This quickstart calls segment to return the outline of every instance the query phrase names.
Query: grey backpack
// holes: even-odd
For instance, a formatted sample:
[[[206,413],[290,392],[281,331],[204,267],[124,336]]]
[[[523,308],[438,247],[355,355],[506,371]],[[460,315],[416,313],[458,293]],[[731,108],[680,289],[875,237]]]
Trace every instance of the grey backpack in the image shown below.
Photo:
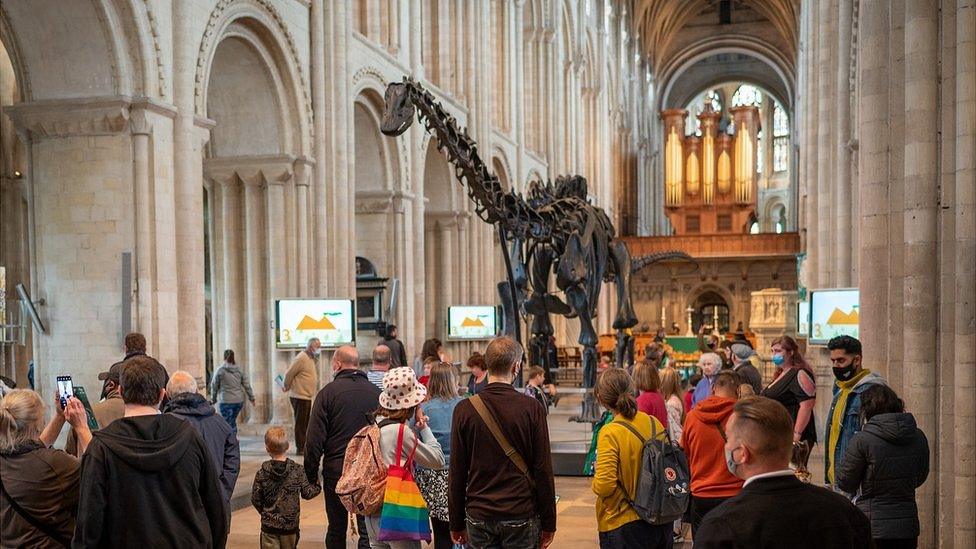
[[[672,444],[669,435],[666,443],[657,439],[657,424],[652,421],[652,436],[648,441],[630,424],[623,422],[616,423],[631,431],[643,444],[636,491],[631,499],[622,484],[618,483],[626,501],[636,512],[641,519],[653,525],[660,525],[672,522],[681,517],[688,507],[691,495],[690,490],[690,473],[685,453],[676,445]]]

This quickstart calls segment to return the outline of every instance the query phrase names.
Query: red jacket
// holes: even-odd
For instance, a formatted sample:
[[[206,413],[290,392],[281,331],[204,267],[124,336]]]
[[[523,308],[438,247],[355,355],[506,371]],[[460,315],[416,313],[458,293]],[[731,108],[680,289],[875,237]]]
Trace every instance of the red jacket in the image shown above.
[[[681,444],[687,455],[691,476],[691,484],[692,494],[696,497],[712,498],[729,497],[739,494],[743,481],[729,472],[725,461],[723,433],[735,403],[734,399],[724,398],[713,395],[700,402],[687,414],[682,435]]]

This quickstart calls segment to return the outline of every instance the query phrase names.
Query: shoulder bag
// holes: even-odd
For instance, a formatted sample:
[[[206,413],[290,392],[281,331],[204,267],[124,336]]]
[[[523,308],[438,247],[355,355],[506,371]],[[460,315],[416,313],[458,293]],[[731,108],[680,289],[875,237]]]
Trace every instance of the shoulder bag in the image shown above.
[[[474,395],[469,399],[478,414],[486,425],[496,441],[506,455],[528,481],[531,487],[535,490],[535,481],[529,473],[528,467],[524,459],[512,445],[502,432],[494,416],[487,408],[479,395]]]

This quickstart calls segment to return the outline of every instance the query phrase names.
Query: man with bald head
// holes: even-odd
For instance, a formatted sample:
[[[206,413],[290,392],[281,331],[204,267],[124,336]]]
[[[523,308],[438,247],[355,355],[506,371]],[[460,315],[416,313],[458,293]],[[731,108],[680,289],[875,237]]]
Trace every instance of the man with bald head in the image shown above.
[[[783,404],[764,397],[747,397],[736,402],[727,426],[727,439],[724,449],[728,471],[745,481],[741,492],[708,513],[695,535],[695,548],[824,548],[851,549],[871,546],[871,532],[869,520],[846,498],[827,489],[802,482],[797,479],[789,467],[793,441],[793,422]]]
[[[170,398],[163,411],[184,419],[200,433],[210,453],[215,470],[218,476],[225,501],[230,501],[240,471],[240,450],[238,440],[231,427],[223,417],[216,413],[214,406],[197,390],[198,384],[193,375],[185,371],[177,371],[170,378],[166,386],[166,392]]]
[[[355,347],[347,345],[338,348],[333,355],[332,364],[334,379],[319,391],[312,406],[306,440],[304,467],[309,482],[318,485],[320,466],[322,471],[322,483],[328,522],[328,528],[325,541],[327,549],[346,548],[345,534],[348,523],[348,514],[335,492],[336,485],[342,472],[345,449],[352,437],[369,423],[369,415],[377,409],[380,390],[359,367],[359,356]],[[357,516],[360,534],[359,547],[363,549],[370,548],[364,517]]]

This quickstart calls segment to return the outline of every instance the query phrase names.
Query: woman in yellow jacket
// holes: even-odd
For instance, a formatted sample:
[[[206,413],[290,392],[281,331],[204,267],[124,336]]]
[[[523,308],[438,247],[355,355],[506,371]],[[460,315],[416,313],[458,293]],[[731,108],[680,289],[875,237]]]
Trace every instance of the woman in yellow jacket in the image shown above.
[[[640,468],[643,443],[654,435],[661,440],[666,440],[666,431],[660,421],[637,410],[632,377],[624,370],[619,368],[610,368],[600,375],[596,388],[596,396],[600,403],[614,415],[613,420],[601,429],[598,438],[595,471],[591,488],[597,496],[596,509],[601,549],[623,549],[636,548],[671,549],[673,542],[671,524],[653,525],[642,520],[628,502],[635,492]],[[632,427],[640,433],[642,440],[625,425]]]

